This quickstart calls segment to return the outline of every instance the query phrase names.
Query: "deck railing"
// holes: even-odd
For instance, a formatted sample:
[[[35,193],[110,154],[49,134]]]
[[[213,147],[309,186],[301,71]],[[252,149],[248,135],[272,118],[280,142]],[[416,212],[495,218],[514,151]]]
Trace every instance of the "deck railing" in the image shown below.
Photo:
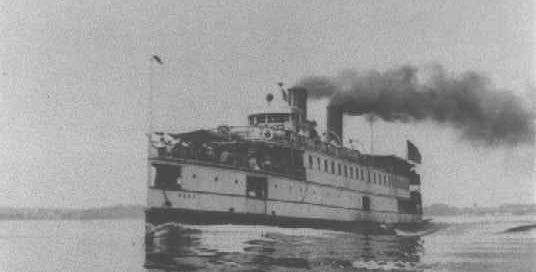
[[[277,144],[285,146],[290,146],[296,149],[305,150],[310,150],[325,153],[342,158],[354,161],[360,161],[365,164],[364,159],[359,151],[336,145],[320,140],[320,138],[311,138],[298,133],[274,129],[267,127],[235,126],[231,127],[226,127],[226,129],[215,129],[210,131],[220,133],[225,130],[231,138],[233,136],[239,137],[245,140],[254,141],[260,141],[273,144]]]
[[[375,166],[373,156],[362,154],[359,151],[336,145],[320,140],[320,137],[311,138],[301,134],[289,131],[267,127],[243,126],[221,126],[215,129],[211,129],[207,130],[223,139],[223,143],[248,142],[266,143],[265,144],[285,147],[297,150],[306,150],[318,152],[326,154],[366,166]],[[184,154],[179,151],[174,150],[167,147],[160,150],[160,155],[164,156],[163,150],[168,154],[172,154],[172,157],[193,159],[207,161],[203,158],[195,151],[188,151]],[[247,161],[240,161],[239,165],[247,165]],[[391,169],[384,169],[390,172]],[[215,157],[211,159],[217,160]]]
[[[276,161],[258,161],[252,162],[252,158],[248,158],[247,155],[234,153],[224,150],[213,150],[202,147],[184,146],[179,144],[172,146],[168,145],[158,146],[153,146],[152,151],[149,155],[151,160],[157,159],[167,161],[179,161],[205,165],[208,166],[214,166],[261,173],[273,174],[285,176],[293,178],[305,179],[305,169],[302,167],[292,167],[287,164],[283,164]]]

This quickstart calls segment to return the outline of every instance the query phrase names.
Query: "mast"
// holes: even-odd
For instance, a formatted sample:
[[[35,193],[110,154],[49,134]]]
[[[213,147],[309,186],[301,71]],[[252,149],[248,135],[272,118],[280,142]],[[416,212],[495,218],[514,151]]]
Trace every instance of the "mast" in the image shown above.
[[[148,137],[147,161],[147,185],[150,186],[152,178],[151,165],[150,160],[152,143],[153,123],[153,88],[154,66],[154,62],[158,62],[161,66],[163,63],[160,57],[156,55],[152,55],[149,61],[149,87],[148,108],[149,116],[147,137]]]
[[[371,156],[374,152],[374,118],[375,120],[374,116],[370,115],[367,119],[368,119],[370,128],[370,150]]]
[[[149,115],[149,125],[148,123],[149,136],[153,131],[153,77],[154,71],[153,62],[153,58],[151,58],[149,62],[150,69],[149,80],[149,109],[148,107]]]

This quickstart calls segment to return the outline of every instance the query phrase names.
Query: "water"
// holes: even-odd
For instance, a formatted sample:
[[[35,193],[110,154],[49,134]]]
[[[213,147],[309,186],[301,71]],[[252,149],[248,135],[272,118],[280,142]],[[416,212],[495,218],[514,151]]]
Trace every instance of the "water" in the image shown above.
[[[442,226],[438,231],[421,236],[414,236],[410,233],[401,233],[408,236],[384,235],[370,235],[323,230],[305,229],[287,229],[275,227],[249,226],[197,226],[176,228],[171,232],[161,232],[159,237],[145,244],[145,225],[143,220],[54,221],[0,221],[0,271],[151,271],[359,271],[536,271],[536,229],[512,232],[503,232],[509,228],[536,223],[536,218],[527,216],[505,216],[501,217],[445,217],[433,219]]]

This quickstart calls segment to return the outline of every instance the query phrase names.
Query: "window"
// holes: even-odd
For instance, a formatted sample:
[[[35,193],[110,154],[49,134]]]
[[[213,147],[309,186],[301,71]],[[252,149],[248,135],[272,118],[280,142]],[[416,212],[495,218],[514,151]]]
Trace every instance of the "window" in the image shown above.
[[[350,172],[349,170],[350,174],[350,178],[353,179],[354,177],[353,167],[350,167]]]
[[[362,199],[362,209],[365,211],[370,211],[370,198],[368,196],[364,196]]]
[[[363,169],[359,169],[361,174],[361,180],[364,180],[365,178],[364,174],[364,170]]]
[[[321,170],[321,160],[318,156],[317,158],[317,166],[318,170]]]
[[[344,165],[344,176],[347,177],[348,177],[348,169],[346,165]]]
[[[313,159],[311,155],[309,155],[308,158],[309,164],[309,168],[312,169],[313,167]]]
[[[268,122],[271,123],[281,123],[285,122],[285,116],[277,115],[270,115],[272,116],[268,116]]]
[[[246,181],[246,196],[252,198],[266,199],[267,197],[267,179],[264,177],[247,176]]]
[[[341,164],[339,163],[337,164],[338,168],[338,175],[342,175],[342,173]]]
[[[182,182],[181,177],[181,166],[161,165],[152,165],[156,169],[156,173],[154,181],[154,187],[161,188],[180,188]]]
[[[328,172],[328,162],[326,158],[324,161],[324,171],[327,172]]]
[[[333,160],[331,163],[331,173],[334,174],[335,174],[335,164]]]

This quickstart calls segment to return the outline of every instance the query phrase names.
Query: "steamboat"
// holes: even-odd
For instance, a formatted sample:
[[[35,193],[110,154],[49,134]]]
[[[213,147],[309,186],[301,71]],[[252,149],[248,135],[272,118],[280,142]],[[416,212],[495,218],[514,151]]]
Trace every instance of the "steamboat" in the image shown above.
[[[307,119],[308,92],[305,88],[295,87],[286,90],[282,88],[283,107],[250,114],[247,118],[248,126],[220,126],[214,129],[204,129],[180,133],[152,132],[149,137],[147,206],[145,212],[147,225],[153,227],[171,222],[190,224],[251,224],[274,225],[285,227],[305,227],[339,229],[351,229],[374,225],[404,225],[422,222],[422,210],[420,188],[420,175],[414,170],[421,159],[417,148],[408,140],[408,158],[391,155],[366,154],[343,145],[343,109],[336,106],[327,106],[327,124],[326,133],[318,134],[315,122]],[[271,102],[275,96],[269,94],[266,99]]]

